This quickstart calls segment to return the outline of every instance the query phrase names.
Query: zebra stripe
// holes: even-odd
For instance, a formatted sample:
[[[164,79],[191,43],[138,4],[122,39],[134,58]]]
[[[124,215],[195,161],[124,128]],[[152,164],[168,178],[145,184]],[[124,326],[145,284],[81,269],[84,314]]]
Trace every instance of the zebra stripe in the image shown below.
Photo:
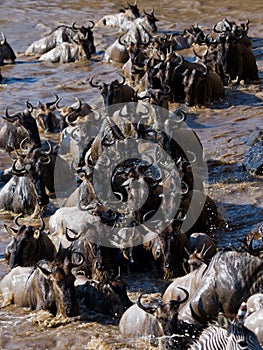
[[[188,350],[262,350],[262,349],[255,334],[243,326],[241,327],[233,323],[229,322],[227,329],[221,327],[217,325],[211,325],[206,329],[202,333],[199,338]]]

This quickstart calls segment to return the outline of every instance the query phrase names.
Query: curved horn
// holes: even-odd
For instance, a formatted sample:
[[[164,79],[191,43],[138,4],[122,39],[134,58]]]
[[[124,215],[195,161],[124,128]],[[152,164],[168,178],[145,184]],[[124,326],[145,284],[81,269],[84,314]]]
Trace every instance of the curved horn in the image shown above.
[[[18,223],[18,219],[23,216],[23,213],[21,213],[14,218],[14,222],[16,226],[20,227],[22,226]]]
[[[4,45],[6,42],[6,38],[3,32],[1,32],[2,38],[3,38],[1,42],[0,41],[0,45]]]
[[[187,157],[187,162],[188,160],[189,164],[194,164],[196,162],[197,158],[195,153],[193,152],[188,150],[187,152],[191,157],[192,155],[192,159],[189,159],[189,157]]]
[[[78,112],[81,110],[82,104],[81,100],[79,98],[75,97],[75,99],[78,103],[76,107],[72,107],[74,106],[72,104],[71,107],[73,110],[73,111]]]
[[[51,155],[53,149],[51,144],[49,140],[46,140],[46,144],[47,143],[49,148],[48,149],[47,151],[42,151],[41,154],[47,155]]]
[[[95,26],[95,22],[91,20],[88,21],[92,24],[91,25],[87,27],[90,29],[91,29]]]
[[[125,41],[120,40],[127,34],[125,33],[121,35],[120,35],[118,39],[118,43],[123,46],[128,46],[128,43]]]
[[[178,305],[185,303],[188,299],[189,297],[189,292],[185,289],[181,287],[177,287],[177,288],[182,290],[185,294],[185,295],[184,299],[180,300],[171,300],[168,302],[172,302],[177,304]]]
[[[186,120],[187,115],[185,111],[179,108],[171,115],[174,116],[178,116],[178,115],[182,117],[178,120],[175,120],[173,119],[174,122],[178,124],[180,124]]]
[[[27,169],[24,167],[21,169],[17,169],[16,166],[17,160],[15,160],[12,166],[12,168],[11,173],[18,176],[22,176],[27,173]]]
[[[72,251],[71,256],[71,261],[72,259],[72,255],[75,254],[80,256],[80,259],[78,263],[76,263],[70,262],[70,267],[73,268],[77,267],[81,265],[82,265],[85,260],[85,259],[84,255],[80,252],[74,251]]]
[[[21,114],[18,112],[12,115],[11,116],[8,112],[8,108],[6,108],[5,111],[5,116],[3,116],[3,120],[4,119],[12,123],[15,121],[14,119],[16,118],[16,121],[19,116]]]
[[[119,73],[119,75],[122,79],[121,83],[119,80],[118,83],[115,84],[118,86],[124,85],[125,81],[125,78],[123,74]]]
[[[147,306],[142,304],[141,302],[141,298],[144,293],[142,293],[139,297],[137,303],[138,306],[143,310],[148,313],[153,314],[157,309],[159,305],[159,302],[158,304],[153,306],[147,305]]]
[[[34,108],[33,106],[29,101],[28,99],[26,102],[26,104],[27,108],[30,113],[32,113]]]
[[[100,88],[101,86],[101,84],[95,83],[93,82],[94,78],[98,75],[96,73],[89,81],[90,86],[93,87]]]
[[[81,28],[76,26],[76,21],[74,21],[72,25],[72,29],[74,30],[78,30]]]
[[[65,236],[68,241],[73,242],[77,240],[81,235],[81,233],[78,233],[74,230],[67,227],[66,226]],[[76,237],[71,237],[68,233],[68,231],[72,232],[75,236]]]
[[[216,29],[217,24],[216,23],[213,27],[213,31],[216,33],[221,33],[221,31]]]
[[[24,148],[24,145],[28,139],[28,137],[25,137],[20,143],[19,147],[23,154],[27,154],[30,150],[30,148]]]
[[[58,95],[55,94],[55,96],[56,100],[53,102],[46,103],[46,107],[49,108],[53,105],[55,105],[55,108],[57,106],[58,102],[60,99],[58,96]]]
[[[143,220],[142,218],[143,222],[147,221],[147,216],[151,214],[152,213],[156,212],[156,210],[153,210],[149,211],[143,215]]]
[[[202,62],[197,63],[205,69],[201,69],[201,71],[198,67],[197,70],[201,73],[202,73],[203,76],[206,76],[208,72],[208,69],[207,65]]]

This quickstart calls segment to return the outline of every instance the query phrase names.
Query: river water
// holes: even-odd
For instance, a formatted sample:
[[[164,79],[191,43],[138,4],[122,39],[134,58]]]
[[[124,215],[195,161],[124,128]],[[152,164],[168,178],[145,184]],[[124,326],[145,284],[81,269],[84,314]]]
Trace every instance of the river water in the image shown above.
[[[0,115],[4,115],[5,107],[9,108],[10,113],[23,110],[27,99],[34,105],[39,101],[44,102],[53,100],[55,94],[62,98],[61,104],[66,105],[73,103],[75,96],[88,103],[95,109],[103,105],[98,91],[89,86],[88,81],[95,73],[120,72],[121,66],[110,64],[103,62],[103,52],[118,36],[116,29],[93,28],[97,52],[89,62],[62,64],[42,63],[31,57],[27,57],[23,54],[29,45],[60,24],[85,24],[89,20],[98,21],[103,15],[116,13],[126,3],[119,1],[106,1],[56,0],[50,1],[0,0],[0,27],[17,55],[16,65],[5,65],[1,70],[4,80],[0,88]],[[211,108],[189,108],[182,106],[188,113],[187,124],[198,134],[203,145],[206,159],[210,165],[209,179],[205,184],[207,192],[215,201],[226,224],[226,229],[215,237],[220,246],[234,245],[263,220],[263,191],[262,180],[248,175],[242,168],[242,161],[253,140],[262,128],[263,106],[262,84],[226,89],[226,97],[224,102]],[[151,349],[148,339],[123,340],[119,333],[116,320],[104,318],[98,320],[62,322],[57,324],[45,313],[35,313],[12,306],[0,311],[0,349]],[[247,1],[221,1],[217,3],[211,0],[201,1],[189,1],[145,1],[137,2],[140,10],[144,9],[149,12],[154,8],[159,30],[181,30],[197,23],[205,32],[211,30],[214,24],[225,16],[239,23],[250,19],[249,35],[252,39],[260,77],[263,78],[263,5],[261,0]],[[135,301],[139,290],[149,293],[161,293],[167,283],[153,278],[151,275],[137,275],[127,279],[128,290],[131,298]],[[12,216],[2,213],[0,217],[0,253],[2,257],[4,249],[10,238],[4,229],[4,223],[12,223]],[[11,164],[7,155],[0,150],[1,169]],[[2,258],[0,263],[0,278],[9,271]],[[193,56],[191,49],[182,54]],[[0,119],[0,126],[4,125]]]

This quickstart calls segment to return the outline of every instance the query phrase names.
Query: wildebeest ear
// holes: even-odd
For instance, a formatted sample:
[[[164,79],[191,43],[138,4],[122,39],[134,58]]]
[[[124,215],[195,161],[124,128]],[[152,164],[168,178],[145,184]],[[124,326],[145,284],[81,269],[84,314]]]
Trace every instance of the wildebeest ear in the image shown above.
[[[12,226],[7,226],[5,223],[4,226],[7,232],[12,235],[16,235],[16,234],[18,231],[19,230],[11,227]]]
[[[218,314],[218,320],[217,318],[218,324],[220,327],[225,329],[228,330],[229,326],[229,322],[227,318],[221,313]]]
[[[35,230],[33,236],[35,239],[39,239],[40,235],[40,230]]]

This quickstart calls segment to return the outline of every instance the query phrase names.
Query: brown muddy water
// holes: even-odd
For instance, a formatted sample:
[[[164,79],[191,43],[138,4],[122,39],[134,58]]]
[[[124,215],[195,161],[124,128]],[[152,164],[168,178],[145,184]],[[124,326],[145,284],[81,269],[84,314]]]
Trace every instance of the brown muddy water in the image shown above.
[[[17,54],[16,65],[7,65],[1,68],[4,81],[0,88],[0,115],[4,115],[5,107],[9,108],[10,113],[23,110],[27,99],[34,105],[39,101],[44,102],[53,100],[55,94],[61,97],[64,105],[71,104],[75,96],[88,103],[94,108],[103,106],[98,90],[89,87],[88,81],[94,73],[121,72],[121,66],[103,63],[103,51],[114,41],[118,34],[115,29],[94,29],[94,34],[97,52],[89,62],[62,64],[46,64],[23,55],[29,45],[60,24],[70,24],[74,22],[85,25],[88,20],[96,21],[106,14],[116,13],[121,7],[126,5],[125,1],[106,1],[56,0],[50,1],[0,0],[0,28]],[[183,105],[181,107],[188,112],[187,124],[196,131],[202,142],[206,159],[214,166],[209,167],[209,179],[205,185],[208,193],[217,203],[220,212],[227,224],[227,229],[215,237],[219,246],[236,245],[238,240],[263,221],[263,191],[262,180],[248,175],[242,168],[242,161],[257,133],[262,130],[263,104],[262,84],[227,89],[224,102],[209,109],[190,109]],[[0,310],[0,349],[152,349],[147,339],[123,340],[119,333],[116,320],[105,317],[83,321],[54,320],[44,312],[32,312],[12,306]],[[250,19],[249,35],[253,40],[254,50],[261,80],[263,76],[263,7],[262,0],[246,1],[220,1],[217,6],[213,0],[199,1],[138,1],[138,9],[149,11],[154,7],[159,30],[181,30],[197,23],[203,29],[208,31],[224,16],[239,23]],[[126,280],[130,297],[135,301],[139,291],[149,293],[161,293],[167,283],[146,274],[131,277]],[[10,239],[4,229],[4,223],[12,223],[12,216],[1,213],[0,218],[0,254],[3,258],[4,248]],[[4,152],[0,151],[1,170],[11,162]],[[9,271],[2,258],[0,264],[0,278]],[[192,50],[188,50],[182,54],[193,56]]]

